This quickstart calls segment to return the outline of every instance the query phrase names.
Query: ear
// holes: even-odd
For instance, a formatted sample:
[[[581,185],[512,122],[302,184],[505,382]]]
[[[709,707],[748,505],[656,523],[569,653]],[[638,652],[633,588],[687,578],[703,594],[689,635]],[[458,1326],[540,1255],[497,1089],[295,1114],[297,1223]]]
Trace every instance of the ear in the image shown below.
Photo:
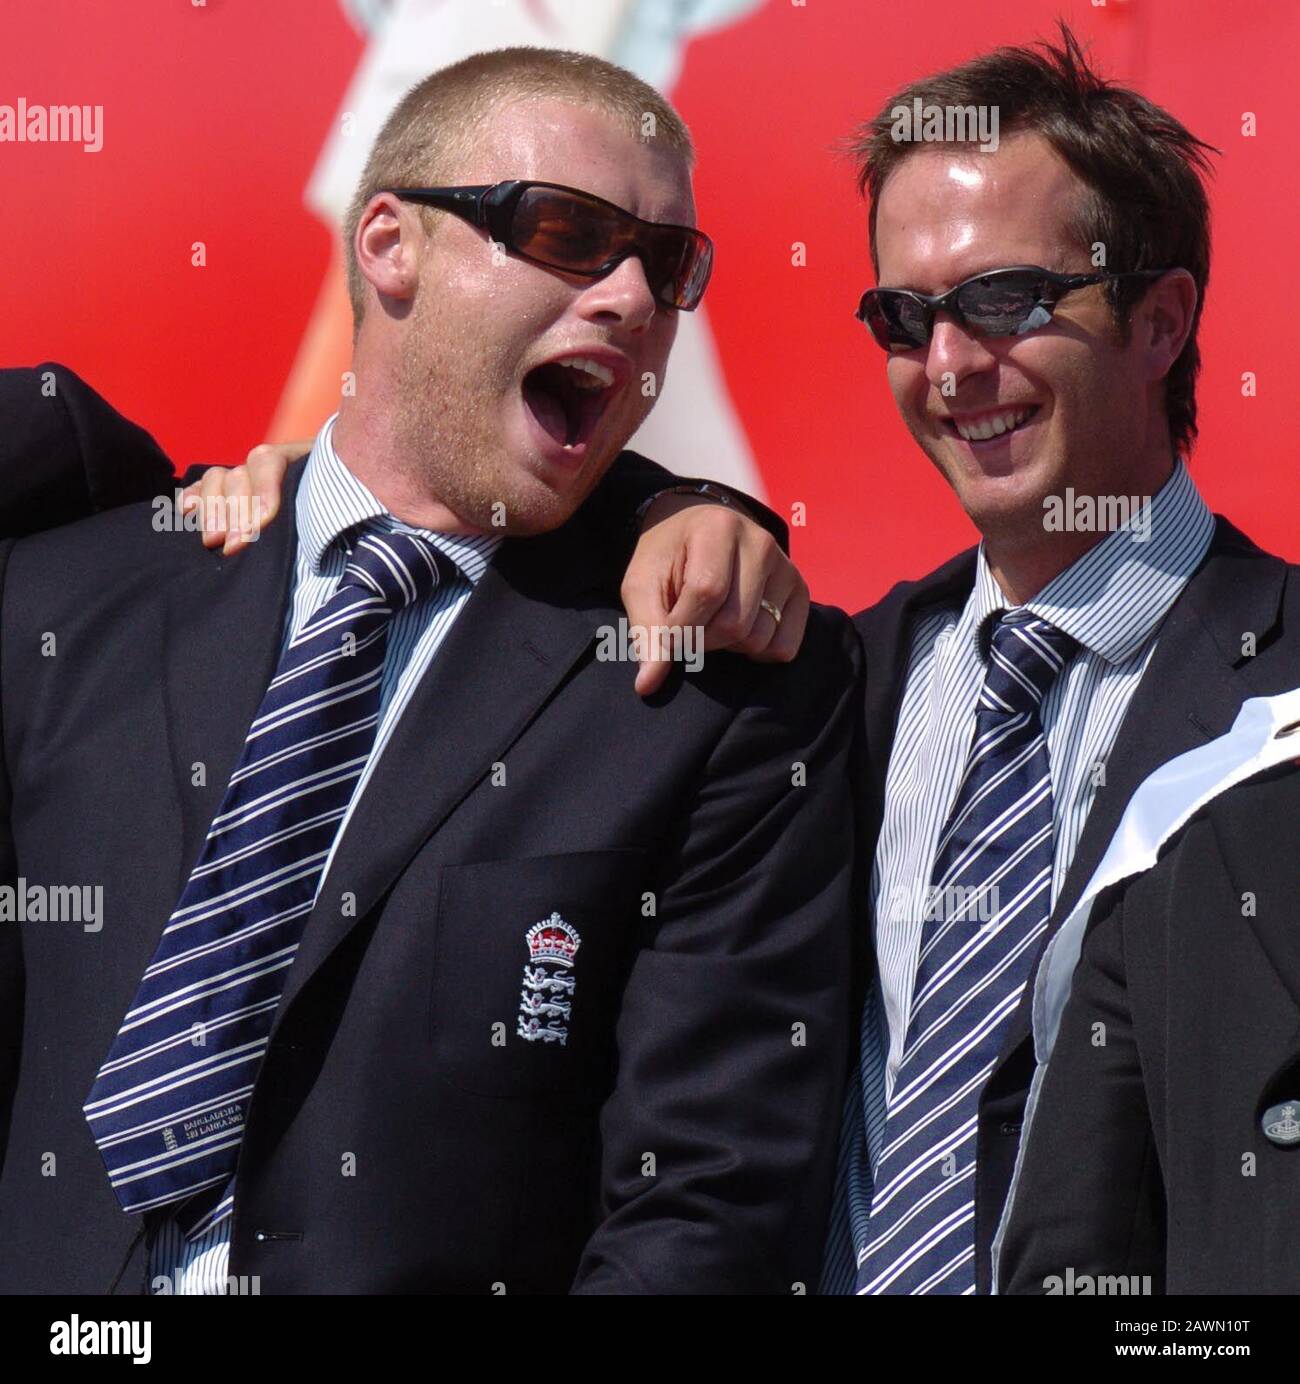
[[[1137,311],[1143,327],[1151,380],[1163,379],[1181,354],[1192,328],[1198,297],[1195,281],[1188,270],[1179,268],[1169,271],[1152,285]]]
[[[383,298],[404,301],[413,297],[418,281],[418,264],[424,241],[424,230],[415,209],[388,193],[378,193],[366,206],[357,225],[354,246],[359,271]]]

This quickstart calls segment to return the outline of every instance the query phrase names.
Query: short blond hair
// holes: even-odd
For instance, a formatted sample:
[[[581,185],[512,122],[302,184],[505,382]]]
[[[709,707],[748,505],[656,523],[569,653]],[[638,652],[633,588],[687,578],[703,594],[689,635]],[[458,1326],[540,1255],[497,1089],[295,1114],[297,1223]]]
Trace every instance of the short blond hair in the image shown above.
[[[365,312],[365,282],[356,260],[355,236],[363,211],[377,192],[386,187],[437,185],[472,147],[476,135],[499,107],[515,101],[557,96],[626,120],[630,131],[639,137],[652,116],[655,135],[692,167],[695,153],[688,129],[671,105],[653,88],[627,70],[590,54],[532,47],[514,47],[478,53],[432,73],[406,93],[386,121],[376,139],[348,209],[343,229],[347,282],[356,330]],[[421,207],[427,229],[435,212]]]

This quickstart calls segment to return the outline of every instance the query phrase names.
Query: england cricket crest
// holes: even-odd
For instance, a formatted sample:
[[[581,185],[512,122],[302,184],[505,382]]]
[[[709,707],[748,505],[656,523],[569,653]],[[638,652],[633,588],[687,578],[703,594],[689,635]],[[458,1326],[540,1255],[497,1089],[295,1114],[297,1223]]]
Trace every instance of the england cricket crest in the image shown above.
[[[530,960],[525,964],[517,1032],[520,1037],[532,1041],[567,1043],[568,1032],[567,1023],[571,1013],[575,982],[572,971],[581,940],[577,930],[563,920],[558,912],[553,912],[548,919],[535,924],[525,933]]]

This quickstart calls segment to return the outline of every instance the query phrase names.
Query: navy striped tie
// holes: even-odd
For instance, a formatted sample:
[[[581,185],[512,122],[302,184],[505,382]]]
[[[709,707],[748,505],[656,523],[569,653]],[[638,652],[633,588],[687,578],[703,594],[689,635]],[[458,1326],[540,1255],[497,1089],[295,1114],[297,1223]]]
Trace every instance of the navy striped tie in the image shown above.
[[[361,535],[352,550],[339,586],[292,639],[264,695],[200,855],[83,1108],[123,1210],[140,1212],[188,1200],[181,1223],[192,1239],[225,1217],[247,1109],[275,1014],[335,837],[371,751],[378,723],[381,679],[392,616],[451,577],[453,565],[424,540],[406,533],[372,530]]]
[[[866,1245],[860,1252],[855,1291],[870,1294],[971,1294],[975,1290],[974,1183],[978,1101],[1025,985],[1051,910],[1053,860],[1053,798],[1048,753],[1040,718],[1041,701],[1074,649],[1074,639],[1023,608],[1003,614],[994,625],[971,749],[957,799],[940,836],[923,923],[920,954],[902,1055],[890,1101],[873,1189]]]

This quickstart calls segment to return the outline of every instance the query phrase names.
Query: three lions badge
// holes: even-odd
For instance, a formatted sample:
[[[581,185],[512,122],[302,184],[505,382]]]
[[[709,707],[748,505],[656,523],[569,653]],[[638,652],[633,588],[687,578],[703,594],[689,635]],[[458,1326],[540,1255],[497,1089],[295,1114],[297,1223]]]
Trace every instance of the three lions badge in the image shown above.
[[[553,912],[548,919],[534,924],[526,933],[529,960],[525,965],[517,1031],[519,1036],[529,1041],[566,1044],[576,982],[572,971],[581,940],[577,930],[565,921],[558,912]]]

